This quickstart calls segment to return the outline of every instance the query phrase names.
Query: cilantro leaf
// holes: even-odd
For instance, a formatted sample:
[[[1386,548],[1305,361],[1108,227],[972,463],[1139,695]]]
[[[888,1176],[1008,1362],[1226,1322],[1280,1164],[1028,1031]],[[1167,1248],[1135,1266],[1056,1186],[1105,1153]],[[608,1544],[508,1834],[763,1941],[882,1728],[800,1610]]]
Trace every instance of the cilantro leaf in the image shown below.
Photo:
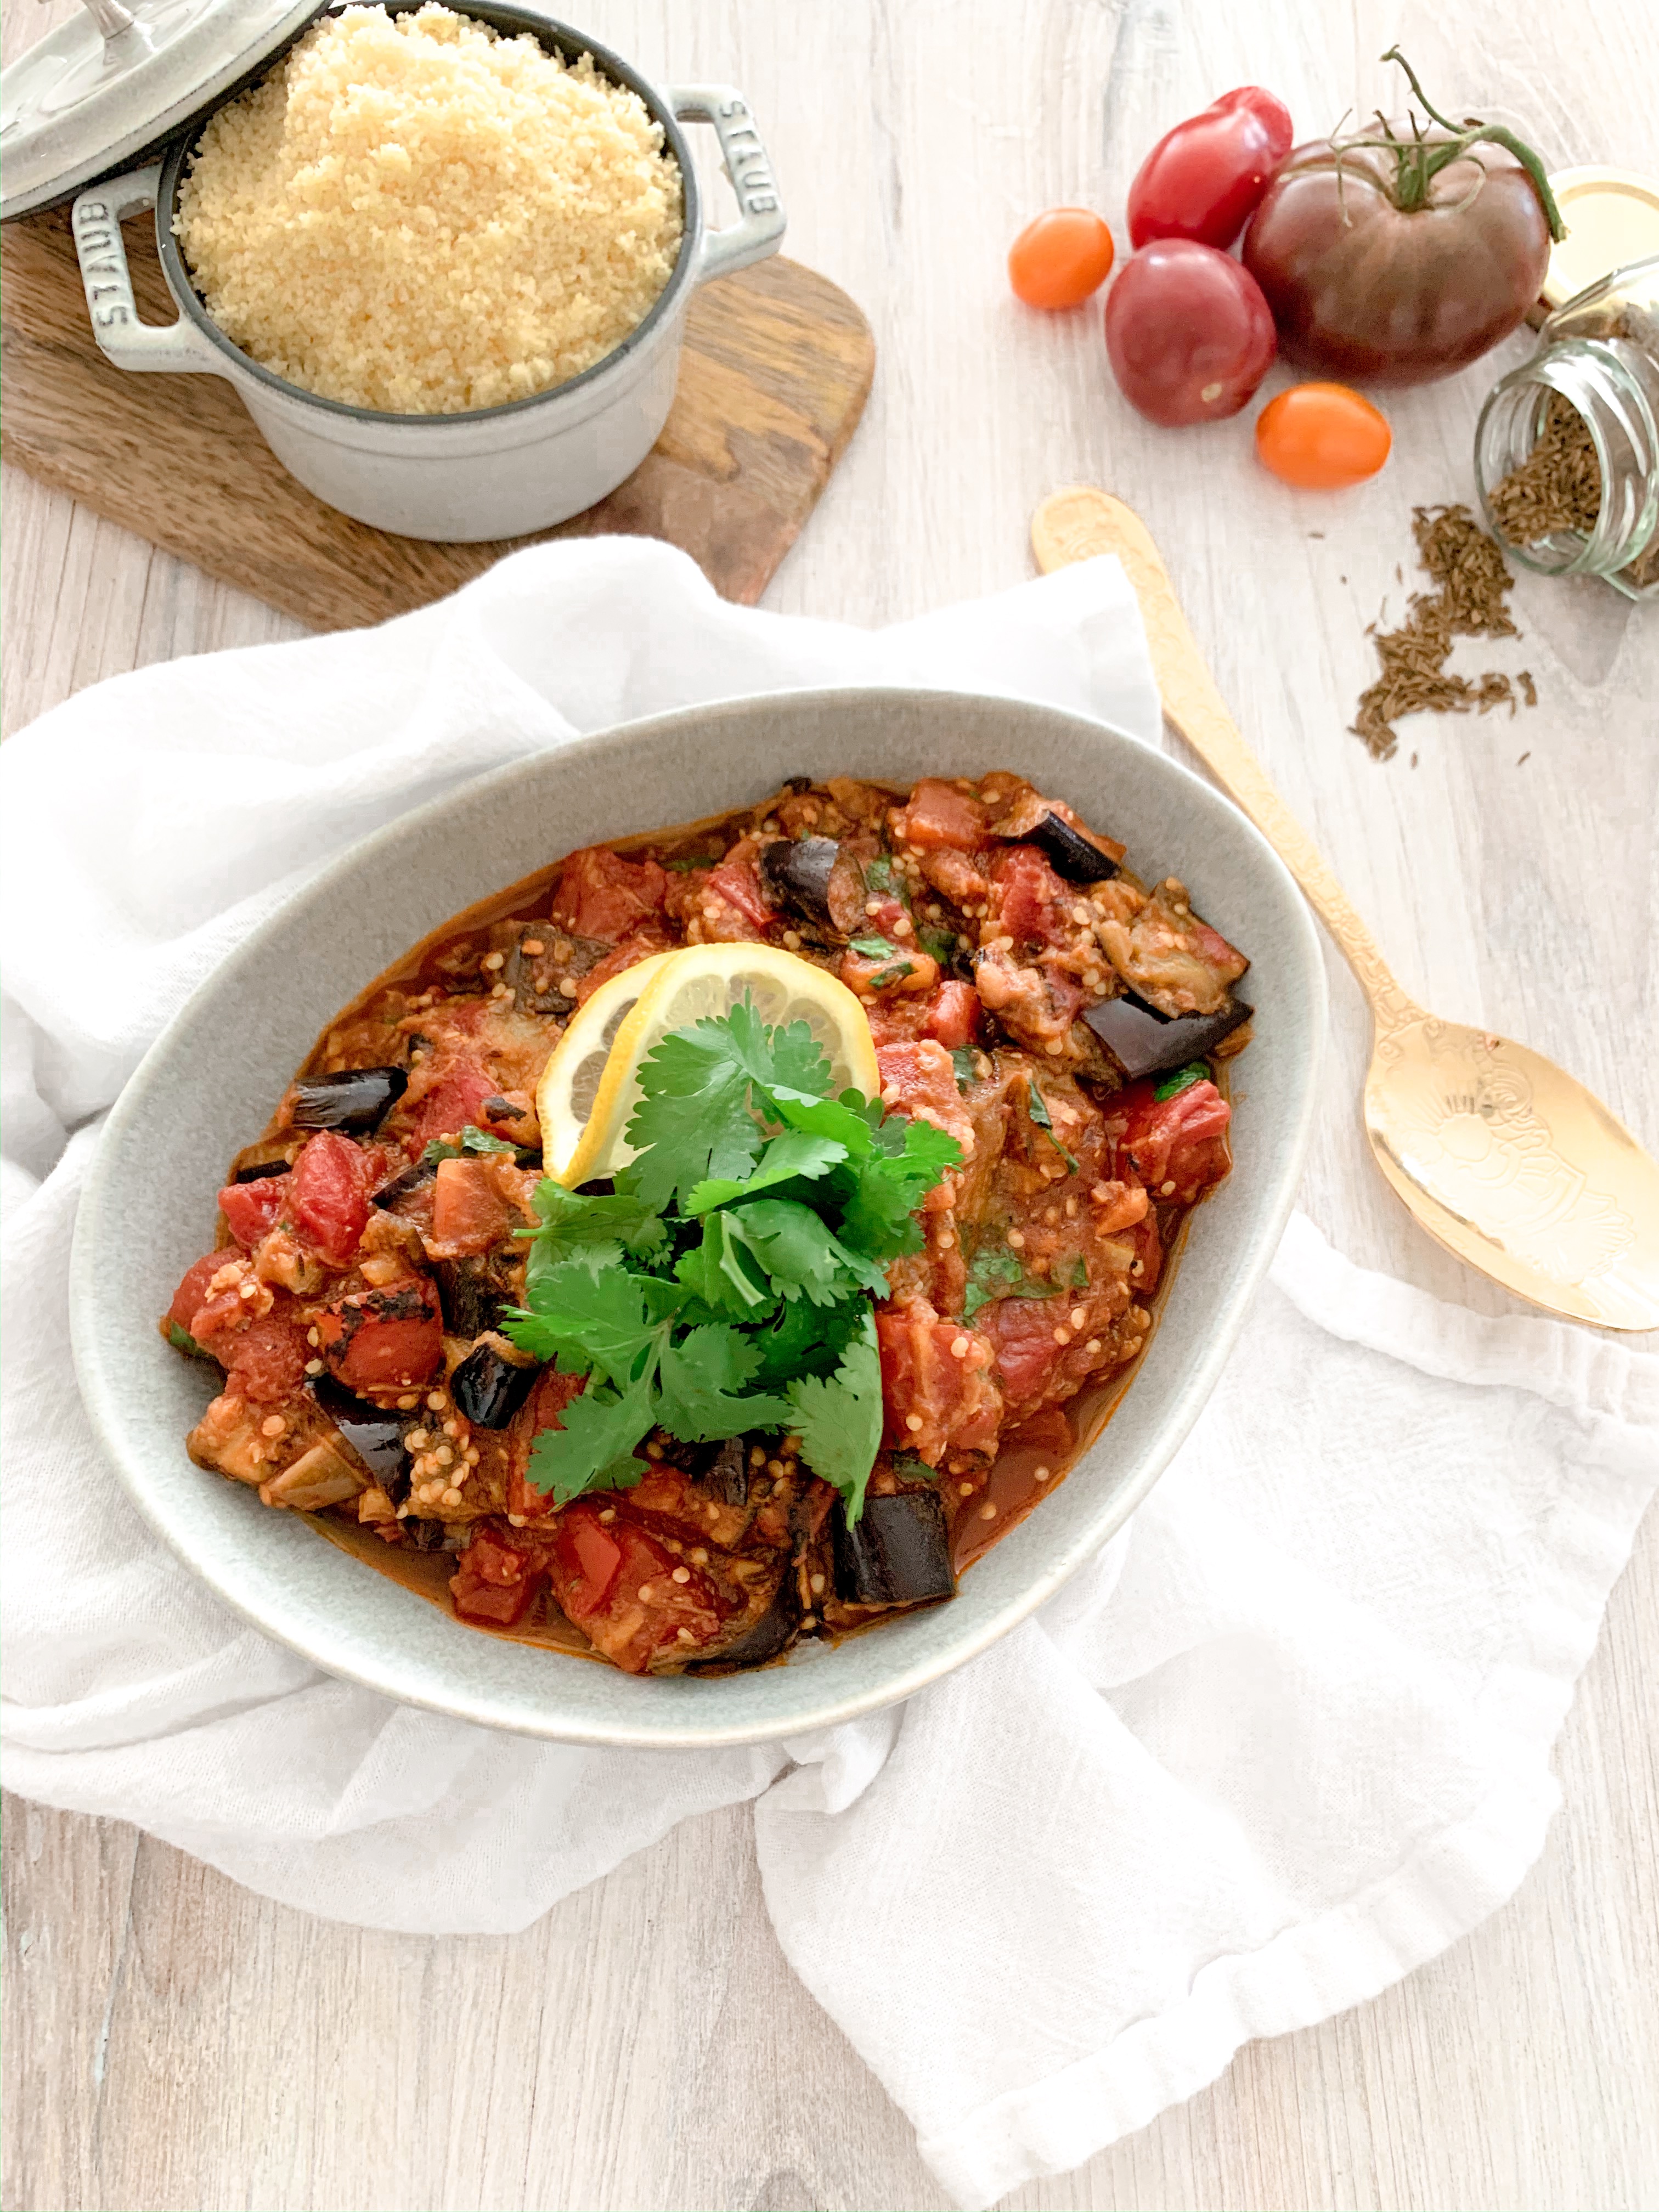
[[[647,1462],[634,1457],[635,1449],[658,1424],[658,1395],[643,1379],[620,1394],[608,1388],[590,1386],[570,1402],[560,1414],[561,1427],[539,1430],[532,1442],[527,1471],[531,1484],[562,1506],[590,1487],[619,1488],[634,1486],[647,1473]]]
[[[866,888],[878,897],[890,896],[896,898],[908,909],[910,900],[907,884],[894,865],[891,855],[883,853],[865,864],[864,873]]]
[[[750,1429],[781,1425],[790,1419],[790,1402],[781,1395],[741,1395],[760,1365],[761,1353],[754,1341],[729,1326],[707,1325],[691,1328],[681,1342],[665,1350],[660,1364],[661,1393],[657,1418],[672,1435],[688,1442],[722,1439]]]
[[[532,1201],[543,1226],[540,1231],[522,1230],[514,1233],[531,1241],[526,1273],[528,1287],[535,1285],[547,1270],[586,1246],[619,1244],[641,1258],[653,1256],[667,1243],[667,1229],[657,1213],[629,1194],[584,1196],[546,1177],[538,1185]]]
[[[745,1180],[713,1179],[697,1185],[685,1196],[684,1212],[693,1216],[793,1180],[815,1180],[848,1157],[845,1143],[792,1127],[769,1141],[752,1174]]]
[[[430,1165],[460,1158],[466,1154],[515,1154],[519,1148],[514,1143],[498,1138],[468,1123],[455,1138],[434,1139],[428,1144],[422,1153],[422,1164]]]
[[[873,1129],[883,1121],[883,1110],[878,1101],[866,1100],[854,1090],[843,1092],[838,1099],[808,1097],[783,1090],[773,1092],[777,1115],[790,1127],[842,1143],[848,1158],[858,1162],[869,1157],[873,1148]]]
[[[923,1236],[913,1217],[915,1207],[946,1170],[962,1160],[962,1149],[957,1139],[923,1120],[891,1116],[883,1126],[880,1137],[892,1142],[888,1132],[903,1131],[902,1150],[878,1149],[873,1142],[870,1157],[860,1164],[857,1185],[845,1209],[841,1232],[842,1240],[873,1258],[888,1259],[920,1249]]]
[[[806,1374],[831,1374],[869,1310],[863,1296],[852,1296],[830,1307],[815,1306],[805,1297],[782,1304],[775,1320],[755,1328],[751,1338],[761,1356],[756,1380],[761,1389],[787,1383]]]
[[[1154,1098],[1160,1102],[1168,1100],[1198,1082],[1209,1079],[1210,1070],[1206,1063],[1195,1062],[1187,1065],[1162,1079],[1154,1088]]]
[[[793,1424],[801,1437],[801,1456],[816,1474],[830,1483],[842,1494],[848,1524],[855,1523],[861,1515],[866,1488],[880,1443],[884,1422],[881,1375],[873,1316],[866,1310],[833,1376],[798,1378],[790,1383],[787,1395],[793,1411]]]
[[[769,1030],[746,1000],[724,1017],[708,1017],[664,1037],[640,1064],[639,1080],[642,1096],[626,1131],[637,1155],[628,1175],[630,1188],[659,1212],[677,1193],[684,1200],[697,1184],[709,1178],[745,1179],[763,1148],[763,1136],[751,1094],[781,1088],[819,1098],[830,1089],[830,1065],[805,1021]]]
[[[868,980],[868,988],[879,989],[899,983],[915,972],[915,963],[908,960],[901,960],[873,975]]]
[[[1056,1295],[1060,1287],[1052,1282],[1028,1275],[1018,1255],[1003,1244],[982,1244],[975,1253],[969,1268],[963,1310],[963,1320],[970,1320],[984,1305],[1006,1297],[1042,1298]]]
[[[951,1054],[959,1094],[965,1095],[977,1077],[977,1055],[972,1048],[955,1048]]]
[[[892,1471],[896,1476],[903,1480],[917,1480],[937,1481],[938,1470],[913,1455],[901,1454],[894,1456],[891,1462]]]
[[[927,925],[917,928],[917,940],[921,946],[942,969],[950,966],[957,949],[956,933],[948,929]]]
[[[884,1297],[888,1287],[884,1272],[860,1253],[846,1246],[811,1208],[797,1201],[761,1198],[727,1214],[734,1235],[742,1237],[787,1299],[803,1292],[816,1305],[837,1303],[851,1283]]]
[[[850,949],[866,957],[878,960],[885,960],[894,957],[898,949],[892,941],[885,938],[872,934],[854,938],[849,940]]]
[[[732,1216],[721,1210],[704,1217],[702,1240],[681,1255],[676,1264],[676,1278],[710,1312],[732,1320],[752,1322],[763,1321],[779,1302],[760,1259],[749,1249]]]
[[[1079,1164],[1075,1156],[1064,1146],[1054,1133],[1051,1113],[1035,1082],[1028,1081],[1027,1086],[1029,1111],[1031,1121],[1046,1133],[1073,1173],[1079,1172]]]
[[[514,1343],[539,1358],[558,1358],[565,1372],[592,1371],[623,1388],[638,1377],[653,1353],[659,1356],[675,1312],[684,1304],[685,1293],[678,1284],[624,1270],[618,1245],[587,1246],[573,1257],[544,1269],[526,1291],[532,1303],[530,1311],[513,1310],[504,1318],[504,1331]]]

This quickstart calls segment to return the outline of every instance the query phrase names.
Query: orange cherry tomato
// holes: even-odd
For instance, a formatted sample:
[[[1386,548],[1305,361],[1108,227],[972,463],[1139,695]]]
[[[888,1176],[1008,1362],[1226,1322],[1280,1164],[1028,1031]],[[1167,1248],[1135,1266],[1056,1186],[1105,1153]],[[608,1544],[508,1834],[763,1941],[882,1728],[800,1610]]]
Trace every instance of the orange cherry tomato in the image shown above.
[[[1067,308],[1085,301],[1105,281],[1115,259],[1115,244],[1106,222],[1089,210],[1070,207],[1050,210],[1030,222],[1016,240],[1008,255],[1009,280],[1017,296],[1028,306],[1048,310]]]
[[[1285,482],[1303,488],[1331,489],[1352,485],[1375,475],[1386,462],[1393,442],[1388,420],[1374,405],[1349,387],[1333,382],[1308,382],[1291,387],[1271,400],[1257,419],[1255,438],[1258,458],[1268,470]]]

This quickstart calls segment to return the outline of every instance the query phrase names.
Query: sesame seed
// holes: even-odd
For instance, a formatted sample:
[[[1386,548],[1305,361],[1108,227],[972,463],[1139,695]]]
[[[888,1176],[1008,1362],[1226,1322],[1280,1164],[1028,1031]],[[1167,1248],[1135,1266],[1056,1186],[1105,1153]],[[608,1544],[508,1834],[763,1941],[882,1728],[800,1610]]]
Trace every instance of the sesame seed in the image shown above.
[[[255,1282],[246,1282],[240,1286],[238,1291],[239,1298],[251,1301],[257,1296],[258,1285]]]
[[[1040,1484],[1050,1480],[1052,1471],[1047,1465],[1040,1465],[1033,1469],[1033,1480]]]
[[[810,1587],[815,1595],[821,1595],[826,1589],[826,1577],[821,1572],[813,1574],[810,1578]]]
[[[434,1390],[427,1395],[426,1402],[428,1408],[436,1411],[442,1411],[447,1402],[443,1390]]]
[[[1056,1327],[1052,1333],[1054,1341],[1058,1345],[1063,1346],[1069,1345],[1072,1340],[1072,1333],[1065,1327]]]
[[[314,1347],[319,1346],[320,1343],[320,1339],[319,1332],[314,1327],[307,1331],[307,1343]]]
[[[952,1356],[959,1359],[965,1358],[969,1347],[969,1339],[965,1335],[957,1335],[952,1341],[950,1348]]]
[[[698,1566],[707,1565],[709,1555],[706,1548],[700,1546],[692,1547],[688,1555],[692,1564]]]
[[[792,929],[787,929],[782,933],[782,942],[786,948],[793,951],[799,950],[802,940],[798,932]]]
[[[526,1516],[509,1512],[507,1516],[509,1525],[518,1528],[521,1528],[526,1525]]]
[[[280,1414],[272,1414],[261,1422],[261,1435],[272,1437],[281,1435],[283,1431],[285,1425],[283,1419]]]
[[[416,1428],[409,1431],[404,1440],[410,1449],[417,1452],[425,1450],[429,1442],[428,1435],[424,1429]]]
[[[1076,924],[1085,927],[1089,925],[1091,919],[1090,908],[1085,902],[1079,902],[1071,908],[1071,918]]]
[[[1064,1041],[1057,1038],[1049,1040],[1044,1044],[1044,1053],[1051,1056],[1059,1055],[1064,1049]]]
[[[939,1231],[936,1239],[937,1248],[943,1252],[955,1249],[957,1240],[954,1232],[947,1229]]]
[[[659,1462],[663,1456],[663,1449],[660,1444],[653,1440],[646,1444],[645,1450],[647,1458],[654,1462]]]
[[[800,1625],[803,1630],[813,1628],[817,1625],[817,1617],[813,1612],[802,1614]]]
[[[647,1582],[640,1585],[637,1591],[638,1600],[641,1602],[649,1602],[653,1595],[653,1587]]]
[[[1075,1195],[1071,1195],[1066,1198],[1065,1204],[1065,1212],[1066,1218],[1075,1218],[1079,1210],[1078,1202]]]
[[[757,1468],[764,1466],[767,1455],[764,1450],[757,1446],[750,1449],[749,1458],[750,1466]]]
[[[1102,1340],[1097,1337],[1088,1340],[1085,1347],[1085,1352],[1091,1357],[1097,1356],[1103,1348]]]
[[[972,1495],[975,1486],[971,1481],[963,1481],[958,1483],[957,1489],[959,1497],[965,1498]]]
[[[1023,1232],[1016,1229],[1011,1229],[1006,1233],[1006,1242],[1010,1247],[1016,1249],[1024,1249],[1026,1240]]]
[[[880,912],[881,902],[874,897],[866,900],[865,911],[867,917],[873,917]]]
[[[574,976],[570,975],[562,975],[556,979],[558,989],[562,996],[574,996],[577,989],[577,981]]]
[[[399,1396],[396,1401],[398,1409],[405,1411],[411,1410],[419,1403],[417,1395],[411,1394]]]
[[[912,935],[913,927],[908,916],[901,915],[893,921],[892,927],[895,936],[902,939]]]
[[[307,1362],[304,1371],[308,1376],[313,1376],[324,1372],[324,1362],[319,1358]]]
[[[453,1439],[459,1436],[459,1425],[453,1418],[443,1424],[442,1433],[447,1437]]]
[[[1167,1197],[1173,1194],[1176,1187],[1174,1179],[1165,1179],[1159,1187],[1160,1195]]]
[[[690,1645],[696,1643],[695,1635],[690,1628],[683,1626],[676,1630],[677,1640],[684,1644]]]
[[[464,1462],[470,1468],[475,1467],[478,1464],[481,1455],[478,1446],[469,1444],[463,1455]]]
[[[912,1413],[905,1417],[905,1427],[912,1433],[919,1432],[924,1426],[923,1416]]]
[[[766,1462],[767,1472],[775,1479],[781,1478],[784,1473],[783,1462],[779,1459],[772,1458]]]
[[[1112,1188],[1108,1184],[1101,1181],[1093,1185],[1091,1193],[1091,1197],[1097,1203],[1105,1203],[1112,1195]]]
[[[978,1516],[981,1521],[989,1522],[996,1517],[998,1510],[995,1504],[988,1501],[979,1509]]]
[[[1069,1319],[1073,1330],[1080,1330],[1084,1326],[1087,1317],[1085,1309],[1081,1306],[1075,1306],[1071,1310]]]
[[[462,1500],[462,1492],[458,1488],[452,1486],[444,1489],[441,1496],[441,1504],[452,1508],[459,1504]]]
[[[676,1584],[684,1585],[690,1583],[691,1571],[686,1567],[682,1565],[672,1570],[671,1580]]]
[[[609,1524],[615,1522],[616,1516],[615,1509],[607,1508],[601,1511],[599,1517],[601,1524]]]
[[[545,947],[543,940],[536,939],[527,939],[522,941],[521,950],[524,955],[534,957],[541,956],[544,952]]]
[[[447,1444],[438,1446],[433,1455],[438,1465],[447,1467],[452,1463],[454,1456],[453,1448]]]
[[[1053,1205],[1045,1210],[1042,1217],[1045,1222],[1051,1224],[1058,1222],[1060,1218],[1060,1207]]]
[[[500,970],[504,964],[504,955],[497,951],[484,956],[480,965],[486,970],[493,972]]]

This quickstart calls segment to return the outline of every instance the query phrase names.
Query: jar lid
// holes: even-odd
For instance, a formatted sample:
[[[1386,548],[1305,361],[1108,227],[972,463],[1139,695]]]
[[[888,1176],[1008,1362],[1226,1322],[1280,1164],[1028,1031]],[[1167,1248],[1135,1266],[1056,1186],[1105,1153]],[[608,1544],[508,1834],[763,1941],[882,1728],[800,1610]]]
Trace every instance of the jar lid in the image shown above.
[[[274,59],[325,7],[328,0],[83,0],[82,12],[46,34],[0,76],[0,222],[65,201],[85,185],[155,152],[202,112]]]
[[[1548,179],[1569,234],[1553,247],[1542,289],[1543,302],[1552,311],[1615,270],[1659,253],[1659,180],[1616,167],[1583,165],[1553,173]]]

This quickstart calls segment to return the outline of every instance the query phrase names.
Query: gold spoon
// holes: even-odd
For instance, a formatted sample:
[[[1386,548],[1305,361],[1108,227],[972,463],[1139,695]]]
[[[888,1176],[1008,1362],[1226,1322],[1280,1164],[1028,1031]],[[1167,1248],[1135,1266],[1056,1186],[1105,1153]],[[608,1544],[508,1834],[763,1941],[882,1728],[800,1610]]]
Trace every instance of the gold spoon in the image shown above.
[[[1227,712],[1182,611],[1153,539],[1138,516],[1122,502],[1095,488],[1076,487],[1052,495],[1033,516],[1032,548],[1043,572],[1103,553],[1118,556],[1139,599],[1166,717],[1280,855],[1353,969],[1374,1018],[1374,1048],[1363,1096],[1365,1131],[1381,1170],[1418,1223],[1455,1255],[1521,1297],[1564,1316],[1627,1331],[1659,1328],[1659,1166],[1589,1091],[1542,1055],[1493,1033],[1434,1018],[1407,999],[1311,839],[1280,799]]]

